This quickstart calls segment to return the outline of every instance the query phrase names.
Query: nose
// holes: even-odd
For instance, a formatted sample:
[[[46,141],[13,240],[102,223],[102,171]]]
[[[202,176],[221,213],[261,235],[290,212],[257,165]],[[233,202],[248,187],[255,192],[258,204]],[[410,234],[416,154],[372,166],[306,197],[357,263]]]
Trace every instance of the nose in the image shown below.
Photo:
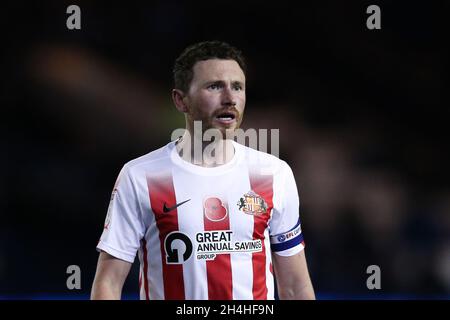
[[[235,95],[235,93],[230,86],[226,86],[222,92],[223,93],[222,98],[222,105],[229,106],[235,106],[237,103]]]

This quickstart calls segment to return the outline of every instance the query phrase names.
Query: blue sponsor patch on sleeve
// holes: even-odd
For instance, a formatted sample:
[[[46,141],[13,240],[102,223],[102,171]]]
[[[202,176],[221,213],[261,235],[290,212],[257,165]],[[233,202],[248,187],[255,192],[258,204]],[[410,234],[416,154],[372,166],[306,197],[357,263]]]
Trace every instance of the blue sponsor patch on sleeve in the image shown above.
[[[271,236],[270,235],[271,247],[272,251],[283,251],[289,249],[298,245],[303,241],[303,236],[300,223],[300,220],[298,220],[297,224],[291,229],[287,232]]]

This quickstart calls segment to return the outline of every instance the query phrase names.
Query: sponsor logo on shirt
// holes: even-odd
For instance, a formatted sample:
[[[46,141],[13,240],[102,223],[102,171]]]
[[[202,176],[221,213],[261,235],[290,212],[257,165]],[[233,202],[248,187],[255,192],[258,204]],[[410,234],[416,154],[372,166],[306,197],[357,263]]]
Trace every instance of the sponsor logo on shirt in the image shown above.
[[[251,190],[245,194],[240,198],[238,204],[237,202],[238,208],[238,209],[242,211],[247,214],[258,216],[259,216],[267,212],[267,204],[263,198],[259,195],[254,192],[254,191]]]
[[[285,233],[274,236],[273,236],[276,241],[275,243],[282,243],[290,240],[300,234],[302,230],[300,224],[292,230]]]
[[[188,260],[192,254],[193,248],[192,241],[184,232],[175,231],[168,234],[165,238],[164,243],[164,247],[166,255],[166,264],[181,264]]]
[[[245,252],[250,253],[262,251],[262,240],[260,239],[245,241],[233,241],[233,231],[227,230],[220,230],[216,231],[207,231],[196,233],[196,258],[199,260],[214,260],[218,254],[224,254],[241,253]]]
[[[262,240],[260,239],[244,241],[233,241],[233,231],[227,230],[220,230],[216,231],[206,231],[196,233],[194,242],[186,233],[177,231],[169,233],[165,238],[164,245],[166,256],[166,264],[182,264],[190,258],[195,248],[195,255],[197,260],[214,260],[218,255],[223,254],[245,253],[262,252]]]

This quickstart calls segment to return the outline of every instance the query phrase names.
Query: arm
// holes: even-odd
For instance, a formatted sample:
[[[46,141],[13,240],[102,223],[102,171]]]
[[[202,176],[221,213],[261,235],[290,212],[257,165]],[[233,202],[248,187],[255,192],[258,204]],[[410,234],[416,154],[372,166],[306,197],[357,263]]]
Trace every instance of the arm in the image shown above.
[[[91,299],[94,300],[120,300],[121,298],[122,288],[130,270],[132,264],[123,260],[118,259],[103,251],[99,254],[99,258],[95,278],[92,286]]]
[[[310,279],[307,265],[304,250],[295,255],[286,257],[278,255],[275,252],[272,256],[274,270],[277,282],[278,293],[281,300],[314,300],[315,298],[314,290]]]

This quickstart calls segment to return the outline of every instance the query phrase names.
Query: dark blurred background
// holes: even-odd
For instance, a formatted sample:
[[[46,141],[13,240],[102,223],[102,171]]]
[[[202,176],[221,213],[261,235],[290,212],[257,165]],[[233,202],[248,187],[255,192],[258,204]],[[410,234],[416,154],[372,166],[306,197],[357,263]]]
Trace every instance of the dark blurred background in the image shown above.
[[[449,1],[370,1],[348,2],[337,1],[306,3],[274,1],[219,2],[131,1],[116,3],[97,1],[10,1],[1,3],[2,71],[1,101],[0,258],[0,299],[87,299],[89,295],[98,257],[95,247],[101,234],[112,187],[123,163],[169,143],[171,131],[184,126],[184,116],[177,112],[170,99],[172,62],[186,46],[198,41],[217,39],[226,41],[240,48],[246,54],[248,65],[245,128],[280,128],[280,156],[292,166],[299,189],[302,221],[310,272],[319,299],[395,298],[450,298],[450,176],[447,131],[449,116],[448,80],[449,60],[447,24],[450,5]],[[368,30],[366,9],[371,3],[381,7],[381,30]],[[72,3],[81,7],[81,30],[68,30],[66,9]],[[82,290],[67,290],[68,265],[81,266]],[[381,267],[381,290],[368,290],[366,268],[374,264]],[[123,290],[125,298],[138,299],[137,260]]]

